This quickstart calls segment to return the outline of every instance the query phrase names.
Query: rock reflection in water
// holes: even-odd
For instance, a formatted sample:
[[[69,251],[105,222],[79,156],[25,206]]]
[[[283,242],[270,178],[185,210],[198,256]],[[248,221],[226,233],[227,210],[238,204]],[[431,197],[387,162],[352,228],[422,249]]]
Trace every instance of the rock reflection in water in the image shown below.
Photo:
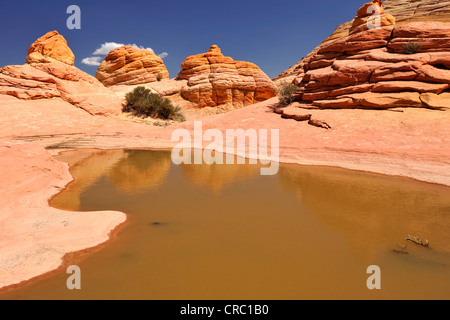
[[[439,252],[443,253],[442,258],[447,257],[441,261],[448,264],[450,256],[450,194],[448,188],[424,183],[418,183],[406,178],[395,178],[374,174],[357,172],[325,167],[311,167],[307,168],[294,165],[283,165],[279,173],[280,185],[287,190],[294,190],[298,198],[305,206],[311,212],[322,222],[343,234],[356,254],[364,256],[367,261],[373,260],[383,251],[389,252],[407,244],[405,240],[409,234],[416,235],[429,240],[434,253]],[[408,247],[410,252],[425,259],[437,259],[437,256],[410,243]]]
[[[218,165],[198,165],[182,164],[181,166],[183,174],[187,181],[192,185],[210,188],[213,192],[217,193],[225,187],[230,185],[239,180],[245,180],[260,175],[260,165],[256,164],[248,164],[248,159],[245,160],[246,164],[237,164],[237,156],[233,159],[235,164],[226,164],[224,159],[224,164]],[[218,154],[217,157],[223,157],[223,154]]]
[[[77,261],[71,261],[83,270],[83,291],[70,293],[65,286],[67,275],[63,272],[42,279],[22,288],[1,294],[0,298],[139,299],[267,299],[384,298],[449,298],[450,276],[450,189],[406,179],[324,167],[282,165],[277,176],[260,176],[259,165],[171,165],[170,152],[119,150],[93,152],[79,150],[61,157],[72,164],[72,172],[77,180],[51,202],[63,208],[86,210],[112,209],[126,212],[129,220],[119,230],[110,243]],[[371,291],[366,288],[367,266],[380,265],[382,274],[382,291]],[[397,254],[392,251],[398,244],[403,245],[408,233],[430,240],[430,249],[411,244],[407,249],[408,254]]]
[[[126,192],[136,192],[157,187],[163,183],[169,171],[171,164],[170,154],[166,152],[161,152],[149,151],[145,152],[132,150],[127,150],[121,160],[117,162],[112,169],[108,171],[107,175],[112,184],[116,187]]]
[[[80,205],[80,198],[82,193],[103,177],[107,178],[116,188],[129,193],[137,192],[151,188],[155,188],[162,184],[168,173],[171,165],[170,152],[164,152],[127,150],[105,150],[99,151],[83,150],[65,152],[57,158],[61,161],[66,161],[70,166],[71,173],[76,179],[76,183],[69,184],[67,188],[67,192],[62,193],[53,199],[52,205],[56,207],[63,207],[67,210],[77,210]]]

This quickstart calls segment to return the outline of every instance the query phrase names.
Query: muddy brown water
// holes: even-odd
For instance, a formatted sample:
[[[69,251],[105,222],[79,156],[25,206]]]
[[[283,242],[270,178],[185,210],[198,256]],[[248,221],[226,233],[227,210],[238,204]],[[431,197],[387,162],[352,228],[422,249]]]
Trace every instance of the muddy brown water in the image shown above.
[[[111,241],[70,262],[81,267],[82,290],[69,291],[66,286],[67,274],[62,270],[0,294],[0,299],[434,299],[450,299],[450,188],[420,182],[409,179],[357,172],[337,168],[283,165],[276,176],[261,176],[258,165],[172,165],[169,152],[125,150],[93,151],[80,150],[60,155],[59,159],[69,163],[76,180],[50,202],[53,206],[68,210],[116,210],[125,212],[129,219],[115,234]],[[366,269],[370,264],[381,267],[381,290],[368,290]],[[429,249],[410,243],[402,249],[409,234],[430,241]]]

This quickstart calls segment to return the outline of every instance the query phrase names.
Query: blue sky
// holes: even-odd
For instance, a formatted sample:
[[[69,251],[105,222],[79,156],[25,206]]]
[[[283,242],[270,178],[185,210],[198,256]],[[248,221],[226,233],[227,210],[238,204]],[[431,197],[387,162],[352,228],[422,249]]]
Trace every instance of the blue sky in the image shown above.
[[[66,39],[76,58],[75,65],[94,76],[97,67],[80,63],[84,58],[93,56],[93,52],[106,42],[113,42],[125,44],[135,44],[146,48],[151,47],[157,54],[165,52],[169,55],[163,59],[173,79],[177,75],[182,61],[189,55],[206,52],[210,45],[218,44],[224,54],[238,60],[254,62],[270,77],[274,77],[298,61],[312,50],[325,38],[330,35],[339,24],[352,19],[361,5],[368,1],[360,0],[333,1],[329,0],[296,1],[238,0],[216,1],[195,0],[173,1],[134,0],[122,1],[114,0],[104,1],[92,0],[22,1],[2,1],[0,15],[0,38],[3,43],[0,52],[0,65],[24,64],[29,46],[39,37],[51,30],[58,30]],[[66,21],[69,16],[66,12],[67,7],[73,4],[81,7],[81,30],[69,30],[66,26]]]

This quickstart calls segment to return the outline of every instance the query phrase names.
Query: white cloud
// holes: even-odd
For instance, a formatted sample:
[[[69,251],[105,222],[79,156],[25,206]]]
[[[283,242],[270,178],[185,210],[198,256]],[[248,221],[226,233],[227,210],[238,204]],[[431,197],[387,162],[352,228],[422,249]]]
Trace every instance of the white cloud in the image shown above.
[[[86,65],[93,66],[98,66],[100,65],[103,58],[99,56],[94,56],[96,57],[88,57],[82,60],[81,63]]]
[[[167,52],[163,52],[157,55],[159,56],[159,57],[163,59],[167,57],[168,55],[168,53]]]
[[[126,44],[111,42],[105,42],[97,49],[92,53],[95,55],[107,55],[110,51],[114,49],[125,45]],[[134,43],[135,44],[129,44],[127,45],[132,46],[141,49],[145,49],[154,52],[152,48],[146,48],[143,46],[138,46],[138,45]]]

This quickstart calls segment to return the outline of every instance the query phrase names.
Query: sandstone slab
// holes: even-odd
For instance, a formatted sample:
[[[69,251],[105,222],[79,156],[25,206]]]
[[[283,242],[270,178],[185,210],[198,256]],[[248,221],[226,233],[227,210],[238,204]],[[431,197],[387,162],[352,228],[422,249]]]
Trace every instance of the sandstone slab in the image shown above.
[[[428,107],[432,109],[450,109],[450,93],[446,91],[446,93],[439,94],[429,93],[422,94],[420,97],[421,101]]]

